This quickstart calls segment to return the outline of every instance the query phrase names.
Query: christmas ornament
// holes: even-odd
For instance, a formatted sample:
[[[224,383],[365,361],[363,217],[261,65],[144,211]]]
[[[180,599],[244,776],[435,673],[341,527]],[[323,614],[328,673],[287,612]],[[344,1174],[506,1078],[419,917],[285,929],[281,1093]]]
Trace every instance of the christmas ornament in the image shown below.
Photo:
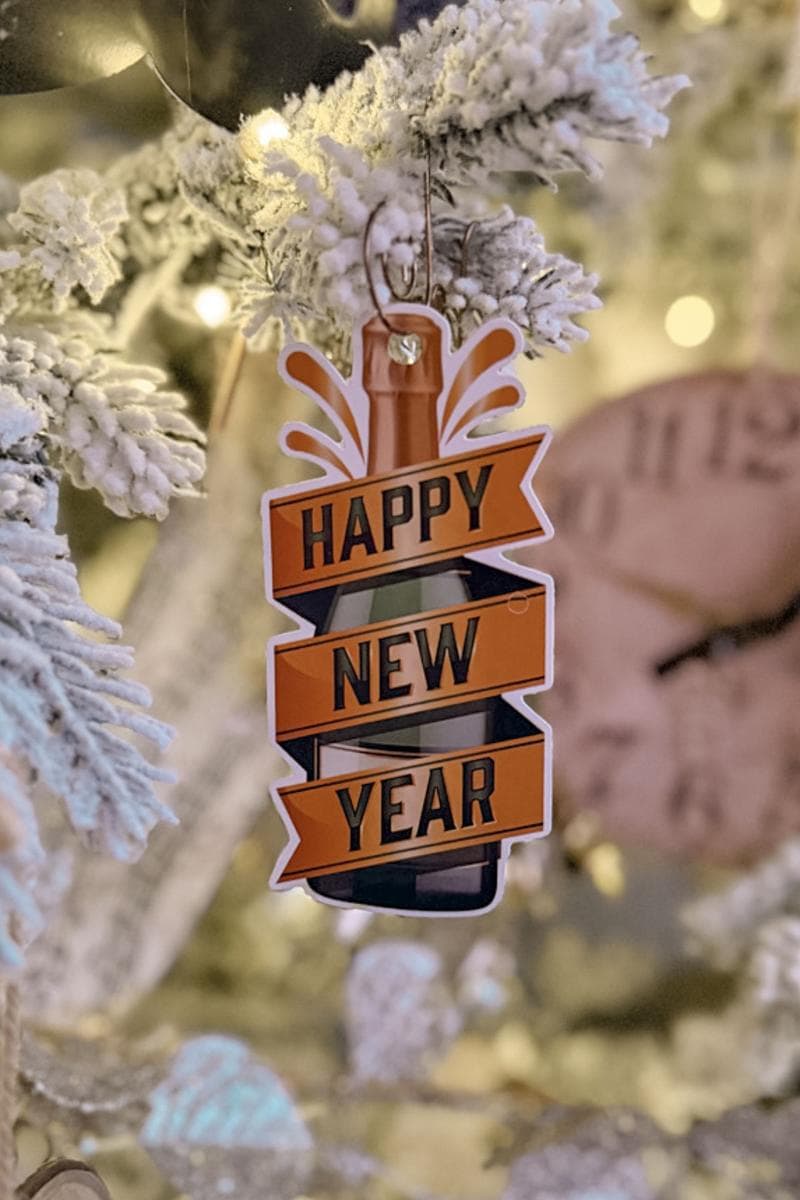
[[[46,1120],[53,1117],[79,1134],[82,1122],[129,1112],[135,1113],[145,1110],[148,1096],[165,1077],[169,1065],[160,1058],[142,1060],[141,1056],[123,1055],[98,1039],[63,1038],[51,1043],[26,1031],[22,1038],[20,1076],[27,1095],[27,1108],[43,1112]]]
[[[109,1192],[96,1172],[84,1164],[71,1160],[60,1160],[46,1164],[26,1180],[17,1190],[18,1200],[111,1200]]]
[[[0,11],[6,37],[0,37],[0,92],[36,91],[66,86],[118,73],[147,54],[168,89],[197,111],[229,129],[237,129],[242,116],[270,107],[281,109],[288,95],[304,93],[311,83],[324,88],[344,70],[357,70],[371,53],[366,40],[380,44],[390,38],[397,25],[397,0],[355,0],[346,16],[324,0],[295,0],[290,4],[268,0],[214,0],[214,4],[182,4],[166,6],[153,0],[72,0],[68,6],[57,0],[6,0]],[[441,6],[429,2],[418,15],[429,15]]]
[[[202,1036],[185,1043],[174,1059],[167,1077],[149,1096],[151,1110],[139,1138],[162,1172],[179,1191],[191,1195],[194,1200],[217,1200],[218,1196],[234,1195],[246,1200],[264,1195],[265,1178],[269,1180],[269,1195],[277,1200],[290,1200],[303,1191],[312,1167],[312,1139],[282,1082],[270,1069],[257,1061],[243,1043],[223,1036]]]
[[[527,1200],[535,1196],[537,1200],[657,1200],[657,1196],[670,1193],[655,1186],[648,1178],[647,1158],[653,1159],[666,1139],[650,1121],[633,1112],[625,1110],[591,1114],[555,1109],[549,1111],[541,1122],[540,1136],[543,1141],[549,1135],[553,1140],[534,1152],[520,1157],[511,1166],[508,1183],[501,1200]],[[681,1156],[677,1146],[671,1146],[669,1157],[664,1153],[665,1164],[670,1163],[670,1181],[674,1184],[680,1177]]]
[[[713,965],[724,971],[731,972],[739,968],[750,955],[763,927],[778,921],[785,915],[800,916],[800,838],[795,837],[786,841],[775,853],[748,872],[739,876],[720,891],[705,895],[684,906],[681,916],[695,949],[700,949]]]
[[[485,910],[499,898],[508,841],[547,833],[550,819],[550,748],[548,727],[531,713],[522,696],[550,685],[552,666],[552,591],[550,578],[512,563],[502,550],[550,535],[550,527],[529,486],[550,434],[542,428],[511,434],[469,436],[487,417],[510,411],[522,401],[519,383],[503,368],[521,347],[518,329],[502,319],[487,323],[453,354],[447,322],[425,305],[402,305],[367,321],[355,332],[353,376],[346,382],[317,351],[290,345],[280,358],[283,377],[316,400],[340,439],[292,422],[282,432],[285,451],[323,467],[323,477],[266,494],[263,509],[269,598],[298,621],[300,629],[273,639],[269,656],[270,731],[275,742],[301,770],[273,792],[291,838],[272,879],[278,888],[306,880],[313,893],[330,902],[355,903],[399,911],[461,912]]]
[[[729,864],[753,859],[800,828],[800,621],[800,512],[796,500],[800,476],[800,379],[783,373],[718,371],[660,383],[596,410],[559,436],[536,484],[561,536],[553,546],[523,555],[526,562],[554,572],[559,592],[559,674],[544,711],[558,723],[560,734],[559,774],[565,818],[583,811],[595,819],[599,832],[617,840]]]
[[[516,966],[513,954],[505,947],[495,940],[484,938],[475,942],[459,968],[459,1000],[466,1010],[472,1012],[498,1012],[507,1004],[516,974]]]
[[[698,1123],[690,1133],[689,1140],[693,1156],[702,1166],[706,1174],[717,1173],[718,1178],[738,1187],[747,1200],[776,1200],[780,1196],[790,1197],[800,1193],[800,1157],[797,1152],[796,1137],[797,1123],[800,1116],[800,1101],[795,1097],[780,1106],[757,1104],[739,1107],[728,1111],[718,1121]]]
[[[355,956],[346,982],[346,1025],[351,1064],[356,1081],[389,1084],[419,1078],[436,1058],[444,1054],[461,1027],[461,1017],[443,978],[443,963],[437,951],[414,941],[386,940],[369,945]]]

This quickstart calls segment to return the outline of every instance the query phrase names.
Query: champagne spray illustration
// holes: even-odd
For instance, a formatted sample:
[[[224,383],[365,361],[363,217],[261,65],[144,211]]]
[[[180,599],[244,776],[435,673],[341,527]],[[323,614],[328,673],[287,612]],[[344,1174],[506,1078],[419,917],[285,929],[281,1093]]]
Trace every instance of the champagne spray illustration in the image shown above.
[[[549,686],[552,666],[552,581],[505,558],[500,548],[548,536],[551,530],[530,489],[530,479],[549,435],[542,428],[515,435],[469,436],[481,421],[519,406],[522,389],[504,366],[518,349],[519,335],[510,322],[491,321],[453,355],[448,325],[431,307],[405,304],[369,319],[355,332],[353,377],[345,383],[322,356],[306,348],[289,347],[280,358],[283,377],[316,399],[339,433],[339,441],[303,425],[289,425],[282,436],[285,450],[323,466],[323,479],[267,495],[264,503],[268,596],[302,621],[300,631],[274,639],[268,663],[273,740],[304,773],[274,793],[291,838],[272,882],[281,887],[302,879],[318,897],[331,902],[430,914],[485,911],[498,898],[508,840],[549,831],[550,732],[523,701],[523,694]]]

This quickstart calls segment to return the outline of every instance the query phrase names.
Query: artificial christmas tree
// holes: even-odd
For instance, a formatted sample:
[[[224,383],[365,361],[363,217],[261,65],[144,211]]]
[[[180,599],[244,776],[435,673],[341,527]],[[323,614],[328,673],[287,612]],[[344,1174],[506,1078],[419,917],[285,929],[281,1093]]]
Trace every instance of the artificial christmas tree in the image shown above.
[[[257,511],[260,492],[303,477],[274,450],[280,424],[307,417],[301,399],[280,389],[270,352],[284,337],[305,339],[347,375],[354,326],[392,291],[417,301],[425,291],[425,174],[430,163],[433,240],[432,297],[458,345],[496,314],[515,322],[534,362],[523,367],[533,422],[559,423],[589,398],[711,363],[706,349],[676,350],[660,330],[672,302],[699,294],[718,319],[710,350],[746,356],[741,332],[753,311],[792,370],[792,343],[782,341],[775,262],[795,271],[782,220],[761,222],[787,253],[759,253],[758,285],[748,281],[754,186],[768,215],[790,172],[790,149],[775,99],[794,15],[778,3],[715,16],[713,0],[634,5],[626,16],[667,69],[688,69],[697,86],[678,110],[681,133],[647,160],[629,145],[666,132],[663,109],[680,81],[650,78],[635,40],[609,28],[610,4],[478,0],[445,12],[368,58],[360,69],[226,132],[180,108],[161,139],[114,157],[103,110],[121,96],[116,119],[128,129],[163,102],[142,71],[76,98],[1,101],[20,131],[2,145],[6,170],[40,175],[32,147],[50,145],[50,165],[63,169],[65,142],[78,169],[2,189],[2,301],[3,503],[9,669],[3,668],[3,902],[14,917],[9,956],[43,923],[18,980],[28,1028],[22,1054],[17,1177],[31,1176],[45,1157],[92,1160],[117,1200],[238,1195],[529,1197],[715,1195],[777,1198],[797,1187],[793,1139],[792,843],[740,884],[735,931],[718,916],[727,905],[688,910],[700,959],[685,958],[677,909],[697,888],[696,868],[600,841],[578,811],[547,845],[516,848],[503,906],[476,921],[422,922],[323,908],[296,892],[267,896],[266,878],[284,837],[273,814],[257,818],[282,767],[268,747],[263,705],[263,643],[274,631],[263,600]],[[136,708],[144,697],[114,675],[124,660],[64,622],[85,618],[55,520],[55,483],[63,470],[135,522],[110,524],[63,480],[61,516],[95,606],[119,616],[136,582],[125,625],[159,714],[181,730],[169,762],[181,777],[151,800],[152,766],[116,740],[115,723],[162,736]],[[200,488],[202,435],[224,343],[241,330],[227,374],[241,379],[219,397],[204,499],[183,495]],[[590,348],[554,366],[544,352],[583,340],[579,317],[594,307],[597,282],[578,262],[600,269],[609,306]],[[96,855],[98,839],[123,856],[169,806],[182,824],[159,824],[142,859],[131,865]],[[63,797],[87,848],[80,847],[42,785]],[[79,138],[69,124],[78,104],[96,105]],[[771,122],[766,153],[753,168],[752,145]],[[128,361],[168,365],[176,384]],[[12,1047],[17,1008],[12,991],[5,1022]],[[609,169],[596,187],[595,140]],[[145,518],[165,515],[157,546]],[[364,230],[373,212],[371,251],[364,265]],[[55,685],[67,720],[53,725]],[[225,875],[215,906],[189,937]],[[780,1101],[771,1112],[754,1103],[766,1094]],[[176,391],[192,399],[189,425]]]

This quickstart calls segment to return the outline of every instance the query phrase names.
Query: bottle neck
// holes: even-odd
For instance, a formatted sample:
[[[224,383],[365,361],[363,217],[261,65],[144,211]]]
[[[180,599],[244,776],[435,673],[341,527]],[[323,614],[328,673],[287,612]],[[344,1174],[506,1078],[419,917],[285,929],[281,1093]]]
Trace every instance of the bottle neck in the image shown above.
[[[421,356],[413,363],[398,362],[391,357],[389,344],[392,333],[376,315],[363,329],[363,386],[370,400],[368,474],[373,475],[434,460],[439,456],[437,403],[443,387],[441,330],[436,323],[422,313],[393,313],[390,318],[393,331],[419,338],[421,342]]]

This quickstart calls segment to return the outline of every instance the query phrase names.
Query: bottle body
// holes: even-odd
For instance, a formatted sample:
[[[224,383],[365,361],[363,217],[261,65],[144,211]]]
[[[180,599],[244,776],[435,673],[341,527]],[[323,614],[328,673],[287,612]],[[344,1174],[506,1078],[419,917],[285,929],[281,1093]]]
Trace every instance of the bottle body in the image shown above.
[[[362,332],[362,383],[369,400],[368,477],[436,460],[439,456],[439,420],[437,406],[444,386],[442,329],[427,313],[392,313],[392,328],[415,339],[420,353],[404,362],[392,353],[390,329],[378,315],[364,325]],[[499,842],[421,856],[310,879],[309,886],[318,894],[334,901],[402,911],[476,911],[487,907],[497,897]],[[442,717],[432,715],[365,728],[349,738],[315,738],[311,771],[316,779],[391,766],[401,770],[422,758],[492,742],[493,708],[489,706]],[[476,568],[468,559],[458,559],[428,571],[398,572],[369,584],[350,585],[337,589],[319,632],[324,633],[366,626],[414,613],[427,613],[472,599],[470,581]]]
[[[498,883],[499,842],[453,850],[308,880],[315,893],[336,901],[404,911],[473,911],[485,908],[495,899]],[[464,713],[436,718],[426,717],[400,727],[366,729],[355,738],[334,740],[315,739],[312,770],[315,779],[386,767],[402,768],[421,758],[482,745],[492,740],[493,712],[489,705]],[[474,567],[468,560],[460,560],[432,573],[393,579],[368,587],[337,589],[321,632],[334,632],[418,612],[423,613],[468,601],[472,597],[470,582]]]

